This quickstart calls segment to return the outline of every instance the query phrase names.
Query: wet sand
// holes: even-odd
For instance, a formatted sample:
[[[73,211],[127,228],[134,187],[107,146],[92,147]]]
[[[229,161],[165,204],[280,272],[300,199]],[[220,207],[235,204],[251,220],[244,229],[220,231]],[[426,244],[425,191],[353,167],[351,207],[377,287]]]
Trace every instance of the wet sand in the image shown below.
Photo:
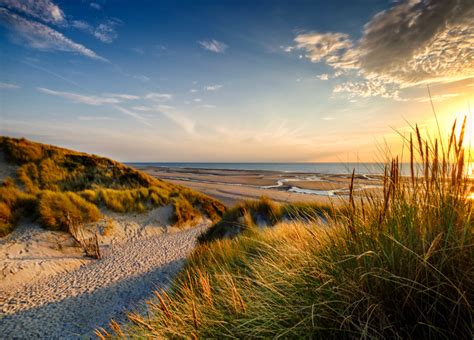
[[[227,170],[144,166],[135,167],[155,177],[199,191],[215,198],[231,207],[240,201],[248,199],[257,199],[263,195],[279,202],[332,202],[337,203],[347,198],[351,178],[347,175],[325,174],[292,173],[272,171],[236,170]],[[380,190],[381,181],[380,176],[357,175],[355,179],[354,192],[358,194],[369,191],[376,192]]]

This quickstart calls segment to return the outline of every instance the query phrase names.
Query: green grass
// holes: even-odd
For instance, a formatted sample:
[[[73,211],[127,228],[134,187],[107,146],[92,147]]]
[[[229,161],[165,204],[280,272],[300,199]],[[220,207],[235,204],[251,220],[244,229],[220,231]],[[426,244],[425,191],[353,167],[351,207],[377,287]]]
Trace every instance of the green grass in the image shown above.
[[[5,182],[0,190],[0,236],[4,236],[13,230],[20,217],[38,218],[44,227],[57,230],[69,230],[68,223],[82,224],[97,221],[101,216],[99,208],[120,213],[142,213],[154,208],[171,204],[173,208],[172,222],[178,226],[193,224],[203,216],[215,221],[219,220],[226,208],[217,201],[209,197],[177,185],[171,184],[109,159],[21,139],[0,137],[0,152],[4,153],[9,162],[18,166],[16,177]]]
[[[171,338],[243,338],[268,337],[338,339],[345,338],[472,339],[474,284],[474,237],[473,202],[466,198],[474,182],[465,176],[465,157],[461,137],[451,136],[449,143],[442,146],[436,142],[430,143],[423,141],[417,129],[415,142],[409,140],[412,176],[405,178],[400,175],[400,165],[396,158],[387,166],[382,197],[366,196],[361,203],[356,203],[352,194],[340,213],[326,214],[327,224],[317,220],[278,223],[272,228],[246,228],[255,222],[253,214],[256,210],[270,219],[286,210],[267,201],[244,204],[226,214],[220,227],[214,230],[235,229],[235,222],[247,227],[235,233],[233,238],[216,237],[198,246],[168,292],[156,292],[156,298],[149,301],[147,315],[129,314],[130,322],[124,325],[112,324],[113,335],[98,329],[99,336]],[[420,175],[415,172],[415,162],[424,164]],[[306,210],[298,206],[297,211]]]

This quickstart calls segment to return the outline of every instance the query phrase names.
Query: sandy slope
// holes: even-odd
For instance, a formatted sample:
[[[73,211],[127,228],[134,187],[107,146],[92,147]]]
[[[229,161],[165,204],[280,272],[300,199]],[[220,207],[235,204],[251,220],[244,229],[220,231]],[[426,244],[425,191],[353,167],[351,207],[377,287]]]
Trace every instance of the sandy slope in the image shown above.
[[[60,337],[91,336],[94,328],[106,326],[111,318],[120,319],[124,317],[123,311],[138,307],[137,303],[149,297],[155,287],[164,287],[169,283],[169,279],[179,270],[184,260],[193,248],[197,237],[207,225],[202,225],[185,231],[161,234],[145,234],[136,236],[123,243],[113,243],[103,250],[103,260],[89,261],[86,265],[42,279],[17,289],[0,290],[0,334],[5,338]]]

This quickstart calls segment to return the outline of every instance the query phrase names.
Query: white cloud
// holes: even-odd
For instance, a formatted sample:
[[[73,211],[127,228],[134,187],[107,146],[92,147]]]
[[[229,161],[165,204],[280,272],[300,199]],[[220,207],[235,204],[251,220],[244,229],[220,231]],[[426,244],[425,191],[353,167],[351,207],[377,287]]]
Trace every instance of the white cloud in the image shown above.
[[[68,99],[76,103],[80,103],[88,105],[97,106],[105,104],[116,104],[120,103],[120,100],[116,98],[97,96],[84,95],[75,93],[69,92],[56,91],[45,88],[38,87],[37,90],[43,93],[63,98]]]
[[[116,98],[124,100],[135,100],[140,99],[140,97],[135,95],[126,94],[108,93],[107,93],[103,95],[107,97],[109,97]]]
[[[221,87],[222,89],[222,85],[208,85],[210,86],[206,86],[205,85],[204,90],[209,91],[216,91],[220,89]]]
[[[329,74],[325,73],[323,74],[317,75],[317,79],[318,78],[321,80],[325,81],[329,79]]]
[[[353,45],[349,38],[348,34],[342,33],[324,33],[313,32],[309,33],[300,34],[294,39],[297,45],[290,49],[286,49],[286,51],[290,52],[294,49],[302,49],[306,51],[306,57],[313,62],[318,62],[323,60],[329,62],[340,58],[341,52],[349,48]]]
[[[427,102],[431,101],[436,102],[443,101],[452,98],[457,97],[462,95],[464,93],[451,93],[449,94],[444,94],[431,96],[431,98],[429,97],[424,97],[414,98],[413,100],[420,102]]]
[[[206,50],[208,50],[215,53],[224,53],[225,51],[228,47],[227,45],[214,39],[210,40],[208,40],[198,41],[198,45],[199,44]]]
[[[143,82],[147,82],[150,81],[150,78],[144,75],[134,75],[133,78],[137,79]]]
[[[135,106],[131,108],[136,111],[144,111],[142,112],[152,111],[153,109],[153,108],[146,106]]]
[[[171,94],[163,93],[150,93],[145,96],[146,100],[147,99],[160,102],[167,101],[171,100],[173,97]]]
[[[78,116],[77,119],[83,121],[100,121],[113,120],[113,118],[112,117],[104,116]]]
[[[83,31],[94,36],[94,37],[102,42],[106,43],[110,43],[114,41],[118,36],[116,31],[116,27],[122,22],[117,19],[107,19],[96,27],[95,27],[88,23],[82,20],[72,20],[69,24],[70,26]]]
[[[208,104],[204,104],[199,106],[201,108],[203,108],[212,109],[217,107],[214,105]]]
[[[152,126],[144,117],[137,113],[121,106],[117,105],[113,105],[113,107],[117,109],[119,111],[139,121],[145,125],[150,126]]]
[[[50,0],[0,0],[0,5],[4,6],[11,9],[22,13],[40,20],[49,23],[60,23],[65,20],[65,16],[61,9]]]
[[[173,106],[161,104],[157,106],[159,107],[158,108],[161,110],[172,110],[176,108]]]
[[[190,93],[197,93],[198,92],[197,89],[192,89],[191,88]]]
[[[90,7],[96,10],[101,10],[101,5],[97,3],[93,2],[91,2],[90,5]]]
[[[116,26],[118,26],[121,22],[116,19],[108,19],[103,23],[99,24],[94,30],[93,35],[99,40],[105,43],[110,43],[114,41],[117,37],[118,35],[116,32]]]
[[[21,86],[15,85],[17,84],[6,83],[0,82],[0,89],[17,89]]]
[[[135,47],[131,49],[133,50],[132,51],[136,52],[137,54],[144,55],[145,53],[144,49],[139,47]]]
[[[350,92],[355,96],[380,96],[398,98],[397,90],[425,83],[448,82],[474,77],[474,26],[471,21],[474,16],[474,0],[407,0],[395,2],[392,7],[375,15],[364,27],[362,38],[357,42],[353,42],[347,34],[338,32],[324,33],[310,33],[300,34],[295,37],[295,45],[285,49],[289,52],[300,50],[306,51],[305,56],[313,62],[324,62],[333,68],[337,76],[357,74],[362,80],[355,83],[351,82],[337,85],[333,92]]]
[[[200,98],[196,98],[192,100],[195,102],[202,102],[202,99]]]
[[[106,61],[108,60],[98,55],[93,51],[80,44],[76,43],[63,35],[63,34],[45,25],[38,22],[28,20],[17,15],[3,8],[0,8],[0,22],[15,33],[17,38],[18,38],[25,42],[30,47],[46,51],[60,51],[76,53],[97,60]]]
[[[353,82],[351,81],[345,82],[341,84],[336,85],[333,90],[334,93],[347,93],[349,98],[352,99],[356,97],[361,97],[365,98],[369,97],[378,96],[385,98],[389,98],[397,100],[401,100],[398,88],[395,84],[387,84],[380,80],[373,79],[375,80],[357,81]]]
[[[330,116],[325,116],[327,117],[323,117],[322,120],[329,121],[331,121],[335,119],[334,117]]]

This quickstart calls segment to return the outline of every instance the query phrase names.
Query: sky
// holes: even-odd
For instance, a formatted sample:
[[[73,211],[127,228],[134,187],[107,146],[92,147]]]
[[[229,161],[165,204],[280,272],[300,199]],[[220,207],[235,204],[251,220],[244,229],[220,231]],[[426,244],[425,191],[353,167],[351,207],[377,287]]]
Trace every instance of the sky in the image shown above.
[[[377,161],[388,148],[395,153],[401,150],[400,135],[407,135],[413,124],[432,132],[437,118],[442,130],[450,128],[453,120],[468,115],[467,139],[474,147],[474,122],[471,109],[474,101],[474,0],[414,0],[404,1],[370,0],[351,1],[255,0],[250,1],[56,0],[0,0],[0,134],[30,139],[131,162],[334,162]]]

